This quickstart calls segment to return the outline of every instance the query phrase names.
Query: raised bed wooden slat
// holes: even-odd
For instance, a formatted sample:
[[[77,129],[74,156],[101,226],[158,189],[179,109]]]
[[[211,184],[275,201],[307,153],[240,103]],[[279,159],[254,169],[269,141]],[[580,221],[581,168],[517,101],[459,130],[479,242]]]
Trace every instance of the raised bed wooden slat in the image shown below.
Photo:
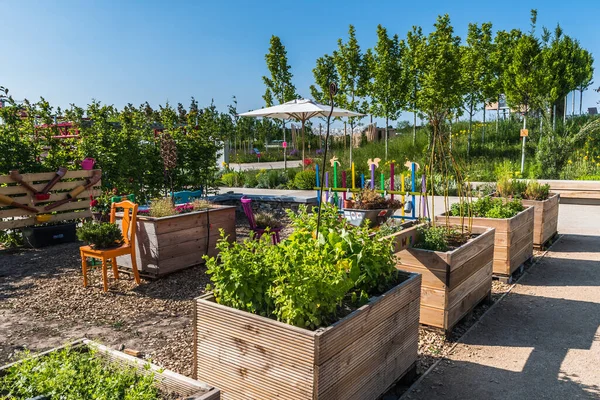
[[[395,252],[398,261],[396,267],[401,270],[423,274],[423,281],[421,289],[420,318],[420,323],[449,331],[491,291],[493,254],[494,250],[494,228],[473,226],[471,232],[479,235],[457,249],[447,252],[436,252],[411,247]],[[418,225],[399,233],[414,236],[413,243],[418,240]]]
[[[494,252],[493,261],[493,271],[494,275],[504,278],[509,278],[515,270],[521,266],[524,262],[532,257],[533,253],[533,236],[534,208],[529,206],[515,216],[509,219],[498,219],[474,217],[472,220],[472,226],[491,227],[495,228]],[[448,217],[442,215],[436,217],[436,221],[441,223],[447,220],[452,224],[457,224],[461,217]]]
[[[203,257],[206,254],[213,256],[217,254],[215,246],[220,236],[219,230],[223,229],[229,237],[230,242],[235,240],[235,207],[215,205],[210,209],[160,218],[155,218],[138,215],[137,222],[136,243],[136,254],[138,267],[143,274],[153,277],[159,277],[204,262]],[[126,268],[131,268],[131,262],[130,257],[117,257],[117,263]],[[117,213],[117,223],[121,217]]]
[[[197,377],[212,384],[219,383],[223,399],[347,399],[351,398],[376,399],[415,364],[418,344],[418,316],[421,276],[411,273],[407,280],[329,327],[311,331],[217,304],[210,294],[199,298],[195,302],[195,362]]]
[[[535,210],[534,219],[533,242],[534,247],[539,249],[550,239],[557,234],[560,194],[554,194],[546,200],[542,201],[528,200],[524,200],[523,204],[527,206],[533,206]]]

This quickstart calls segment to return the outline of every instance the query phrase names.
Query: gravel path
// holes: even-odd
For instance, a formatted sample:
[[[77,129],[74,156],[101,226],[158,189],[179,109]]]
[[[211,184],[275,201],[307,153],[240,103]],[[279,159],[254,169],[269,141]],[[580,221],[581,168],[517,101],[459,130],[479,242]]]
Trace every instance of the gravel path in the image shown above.
[[[103,293],[101,275],[97,269],[90,272],[90,286],[86,289],[82,285],[78,242],[39,249],[24,249],[14,252],[0,252],[0,353],[0,366],[9,361],[14,352],[25,348],[41,351],[81,337],[96,339],[113,348],[125,347],[141,350],[157,364],[188,376],[192,375],[192,321],[193,299],[203,293],[208,282],[204,266],[196,266],[155,281],[144,281],[138,286],[126,274],[116,283],[109,272],[109,292]],[[451,337],[446,339],[440,332],[422,328],[420,333],[418,373],[422,373],[439,358],[445,355],[458,338],[490,307],[482,303],[471,315],[455,328]],[[237,220],[237,240],[248,238],[249,228],[244,216]],[[496,301],[510,286],[494,281],[492,297]],[[291,231],[285,228],[281,236],[286,237]]]

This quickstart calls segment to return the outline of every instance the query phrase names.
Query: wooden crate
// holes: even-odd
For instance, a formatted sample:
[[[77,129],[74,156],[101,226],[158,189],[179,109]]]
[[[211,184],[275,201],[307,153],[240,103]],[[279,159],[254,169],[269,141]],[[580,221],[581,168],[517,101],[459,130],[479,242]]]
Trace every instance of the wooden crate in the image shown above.
[[[206,254],[214,257],[217,253],[215,246],[217,241],[220,237],[220,229],[224,230],[229,237],[229,241],[235,241],[236,236],[235,227],[235,206],[214,205],[211,209],[158,218],[137,215],[136,248],[137,266],[141,273],[151,277],[158,277],[205,262],[202,257]],[[127,256],[117,257],[117,264],[126,268],[131,268],[131,258]],[[121,216],[117,214],[117,222],[121,221]]]
[[[412,246],[416,242],[417,236],[417,228],[426,224],[422,223],[418,223],[417,221],[410,221],[402,224],[403,230],[402,230],[391,235],[385,237],[384,239],[392,239],[393,252],[396,253],[400,252],[402,250]]]
[[[540,249],[547,241],[557,234],[560,194],[555,194],[543,201],[527,200],[523,200],[524,206],[531,206],[535,209],[534,216],[533,244],[536,249]]]
[[[60,350],[68,346],[78,351],[87,351],[92,348],[97,351],[96,355],[114,363],[120,364],[127,367],[134,367],[140,375],[152,374],[159,388],[163,391],[169,393],[173,392],[183,396],[192,398],[195,400],[220,400],[220,390],[204,383],[162,368],[150,363],[146,360],[140,359],[110,348],[87,339],[81,339],[67,345],[58,347],[36,355],[33,357],[42,357],[52,352]],[[0,367],[0,377],[4,375],[9,368],[22,361],[16,361],[16,362]]]
[[[38,209],[40,214],[53,214],[48,222],[56,222],[91,217],[90,204],[90,195],[95,196],[100,194],[101,181],[97,182],[93,187],[79,194],[76,200],[62,205],[48,212],[44,211],[44,207],[53,202],[66,198],[67,193],[79,186],[86,183],[85,178],[91,177],[95,170],[78,170],[67,172],[63,177],[50,191],[50,199],[42,201],[36,201],[35,196],[21,185],[13,181],[8,174],[0,176],[0,194],[12,197],[14,201],[31,206]],[[0,203],[0,230],[13,229],[36,225],[35,214],[22,209],[5,206]],[[55,172],[22,174],[24,180],[37,190],[42,190],[48,182],[54,178]]]
[[[409,274],[405,281],[329,327],[311,331],[215,303],[211,294],[196,299],[195,305],[195,330],[194,346],[196,377],[220,388],[223,399],[345,399],[377,399],[395,382],[413,369],[417,360],[419,304],[421,275]]]
[[[491,291],[494,244],[494,228],[484,227],[472,227],[472,232],[480,235],[453,251],[443,252],[424,250],[411,247],[419,238],[416,226],[401,232],[412,239],[412,244],[407,248],[400,249],[396,252],[398,269],[415,273],[422,274],[420,323],[443,329],[448,332],[468,313],[478,304],[489,295]]]
[[[472,220],[472,226],[478,226],[495,228],[494,252],[493,265],[493,274],[498,277],[509,278],[516,269],[533,256],[533,231],[534,207],[526,207],[524,210],[513,217],[508,219],[501,219],[474,217]],[[461,223],[461,217],[448,217],[444,214],[436,217],[436,221],[447,222],[457,225]],[[462,218],[463,221],[467,221],[467,218]]]

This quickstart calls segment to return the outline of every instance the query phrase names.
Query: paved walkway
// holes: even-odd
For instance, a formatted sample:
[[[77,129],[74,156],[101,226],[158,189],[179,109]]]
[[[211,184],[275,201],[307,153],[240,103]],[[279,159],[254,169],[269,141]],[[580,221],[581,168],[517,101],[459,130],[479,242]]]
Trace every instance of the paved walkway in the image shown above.
[[[559,231],[563,236],[540,262],[531,268],[510,294],[486,314],[475,328],[462,338],[461,342],[451,354],[404,397],[412,399],[600,399],[600,206],[560,205]]]

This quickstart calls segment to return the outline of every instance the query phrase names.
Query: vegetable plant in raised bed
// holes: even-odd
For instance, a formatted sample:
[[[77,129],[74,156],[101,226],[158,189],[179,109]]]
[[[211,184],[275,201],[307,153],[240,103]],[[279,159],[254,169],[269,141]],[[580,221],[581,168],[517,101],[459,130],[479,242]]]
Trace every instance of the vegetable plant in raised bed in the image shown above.
[[[541,184],[534,180],[522,181],[511,179],[501,175],[498,178],[495,195],[504,198],[521,198],[524,206],[531,206],[535,209],[534,216],[534,224],[533,243],[536,248],[540,248],[556,235],[558,224],[558,215],[560,198],[560,194],[556,193],[550,193],[550,186],[547,184]]]
[[[136,243],[136,254],[138,267],[142,273],[154,277],[161,276],[202,263],[204,255],[216,255],[215,245],[219,236],[219,230],[223,229],[228,235],[229,240],[235,240],[235,207],[216,205],[203,200],[197,200],[193,202],[180,205],[174,205],[169,197],[152,201],[149,209],[139,212],[137,218]],[[119,257],[118,264],[128,268],[132,267],[129,257]],[[117,221],[122,217],[117,213]]]
[[[499,198],[483,197],[473,202],[464,202],[453,204],[449,212],[441,216],[436,217],[436,220],[455,224],[459,223],[467,217],[472,225],[495,228],[493,273],[502,279],[509,280],[514,271],[533,255],[533,229],[534,207],[524,207],[521,201],[517,199],[507,201]]]
[[[83,338],[82,340],[36,355],[26,352],[22,354],[20,360],[0,368],[0,399],[29,398],[51,399],[58,398],[68,400],[91,399],[142,399],[146,400],[161,399],[172,399],[190,396],[199,400],[218,400],[220,395],[218,390],[202,383],[158,367],[148,362],[111,349]]]
[[[344,219],[339,220],[336,207],[322,205],[319,235],[316,231],[318,216],[301,207],[298,213],[288,212],[294,232],[277,246],[268,246],[269,237],[237,243],[226,242],[224,233],[218,244],[219,258],[208,258],[207,266],[211,279],[213,292],[196,300],[195,364],[199,378],[219,387],[227,398],[246,398],[251,395],[257,398],[319,399],[378,398],[386,389],[415,365],[418,337],[418,309],[420,289],[420,276],[397,271],[389,239],[373,240],[372,233],[367,227],[353,227]]]

